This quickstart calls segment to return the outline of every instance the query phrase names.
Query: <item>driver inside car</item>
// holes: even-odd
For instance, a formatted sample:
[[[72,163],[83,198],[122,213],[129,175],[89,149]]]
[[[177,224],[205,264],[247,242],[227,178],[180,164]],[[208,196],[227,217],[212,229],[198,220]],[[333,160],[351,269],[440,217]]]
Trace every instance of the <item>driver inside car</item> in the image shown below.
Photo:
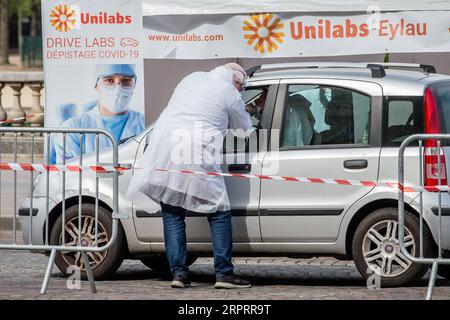
[[[259,121],[261,121],[262,115],[263,114],[267,98],[268,92],[268,88],[264,87],[266,88],[262,88],[262,89],[255,98],[257,99],[247,104],[246,105],[246,111],[249,113]]]

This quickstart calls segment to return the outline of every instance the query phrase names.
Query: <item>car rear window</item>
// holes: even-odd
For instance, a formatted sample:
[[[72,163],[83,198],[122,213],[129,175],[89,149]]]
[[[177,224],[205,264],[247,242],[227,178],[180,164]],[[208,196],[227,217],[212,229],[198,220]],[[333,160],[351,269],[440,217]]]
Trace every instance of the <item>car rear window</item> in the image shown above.
[[[385,105],[384,115],[383,136],[384,146],[400,146],[403,141],[410,135],[424,132],[424,128],[423,101],[422,97],[404,97],[406,96],[394,97],[392,96],[387,98],[387,101]]]
[[[440,111],[441,129],[441,133],[445,134],[450,132],[450,82],[445,82],[447,83],[442,83],[431,86],[431,88],[435,97]]]

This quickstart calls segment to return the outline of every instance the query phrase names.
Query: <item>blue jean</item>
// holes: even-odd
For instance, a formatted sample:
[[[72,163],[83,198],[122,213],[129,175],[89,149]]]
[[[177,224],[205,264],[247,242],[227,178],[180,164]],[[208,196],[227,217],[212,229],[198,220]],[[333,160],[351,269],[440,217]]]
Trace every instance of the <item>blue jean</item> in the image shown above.
[[[180,207],[176,207],[161,203],[164,228],[164,233],[166,253],[173,276],[180,276],[186,278],[189,276],[189,270],[186,264],[187,255],[186,226],[185,222],[186,210]],[[210,225],[214,256],[214,268],[217,275],[229,275],[233,274],[234,267],[232,263],[232,234],[231,211],[219,211],[208,216],[208,220]]]

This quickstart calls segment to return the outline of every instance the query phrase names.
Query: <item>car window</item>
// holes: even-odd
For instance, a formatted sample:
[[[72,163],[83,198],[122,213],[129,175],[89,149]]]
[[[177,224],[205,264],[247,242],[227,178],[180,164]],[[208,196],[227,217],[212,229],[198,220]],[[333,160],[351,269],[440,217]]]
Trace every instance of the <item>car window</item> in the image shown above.
[[[246,108],[246,109],[255,113],[251,117],[254,128],[259,128],[260,124],[264,111],[267,101],[269,86],[261,86],[259,87],[250,87],[245,90],[242,95]],[[256,131],[251,134],[250,138],[239,138],[233,135],[232,132],[228,132],[227,136],[225,138],[224,142],[223,153],[239,153],[248,152],[251,144],[253,144],[252,150],[257,150],[254,148],[257,144],[257,133]]]
[[[361,93],[351,90],[337,87],[313,85],[290,85],[285,103],[281,142],[281,147],[301,147],[327,145],[358,144],[368,144],[370,116],[370,97]]]
[[[418,97],[389,97],[388,100],[384,127],[383,125],[384,139],[384,146],[398,146],[410,135],[423,132],[423,116],[421,99]]]
[[[261,121],[262,115],[264,111],[267,98],[268,94],[269,86],[264,86],[262,87],[255,87],[246,89],[242,94],[245,105],[248,110],[257,112],[251,116],[252,120],[254,126],[257,127]]]

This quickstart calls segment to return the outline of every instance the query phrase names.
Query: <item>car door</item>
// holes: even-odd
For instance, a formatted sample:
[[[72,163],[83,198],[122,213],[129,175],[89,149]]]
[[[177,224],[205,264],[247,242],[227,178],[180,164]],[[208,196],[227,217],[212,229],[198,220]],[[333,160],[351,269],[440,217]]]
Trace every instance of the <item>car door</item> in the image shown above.
[[[373,129],[378,125],[375,119],[381,118],[382,90],[378,84],[360,81],[315,79],[317,80],[294,79],[281,82],[271,133],[272,146],[274,141],[279,141],[279,149],[271,149],[263,159],[263,176],[302,177],[309,178],[377,181],[380,150],[380,138],[375,134],[380,132]],[[260,215],[262,242],[334,242],[337,238],[341,221],[345,213],[353,203],[371,191],[372,187],[318,183],[293,182],[284,180],[263,180],[261,186]]]
[[[233,242],[238,243],[257,242],[261,241],[261,237],[258,212],[260,191],[260,181],[256,179],[245,179],[233,177],[224,177],[232,210],[233,220]],[[247,147],[247,139],[236,138],[231,133],[226,137],[224,145],[222,172],[227,173],[242,173],[260,175],[262,168],[262,160],[265,154],[266,147],[260,152]],[[138,239],[144,242],[161,242],[163,238],[163,227],[160,206],[151,200],[134,203],[134,216]],[[211,242],[210,230],[207,215],[187,212],[186,221],[186,232],[188,242]],[[247,91],[260,87],[270,87],[266,102],[267,108],[262,117],[265,126],[268,127],[277,93],[277,83],[264,81],[256,83],[248,87]],[[136,160],[143,156],[146,143],[144,138],[136,152]],[[256,126],[260,122],[253,119]],[[250,139],[255,139],[255,132]],[[262,145],[266,141],[261,141]]]
[[[224,163],[221,170],[225,173],[255,175],[259,176],[262,172],[262,162],[267,150],[267,133],[272,119],[275,101],[278,89],[278,80],[273,80],[269,81],[254,81],[248,86],[243,94],[243,100],[250,106],[263,90],[267,90],[267,96],[263,113],[260,119],[252,118],[254,126],[258,130],[254,130],[250,137],[243,139],[234,136],[232,132],[229,132],[225,140],[223,151]],[[225,181],[233,215],[233,238],[235,243],[260,242],[261,238],[259,216],[259,207],[261,183],[260,179],[251,179],[232,176],[225,177]]]

